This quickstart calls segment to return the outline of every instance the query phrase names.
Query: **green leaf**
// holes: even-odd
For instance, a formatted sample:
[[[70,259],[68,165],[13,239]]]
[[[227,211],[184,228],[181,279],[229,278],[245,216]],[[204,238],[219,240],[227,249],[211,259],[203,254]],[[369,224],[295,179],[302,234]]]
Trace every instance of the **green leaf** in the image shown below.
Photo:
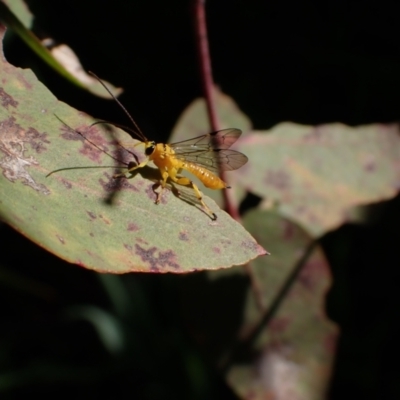
[[[388,125],[378,124],[355,127],[350,127],[337,123],[314,127],[297,125],[292,123],[281,123],[269,131],[257,132],[246,136],[240,143],[240,150],[249,157],[250,162],[236,172],[236,179],[249,191],[269,200],[276,201],[279,213],[297,222],[315,236],[319,236],[349,220],[352,207],[389,199],[397,194],[400,182],[400,142],[398,125]]]
[[[312,238],[296,225],[272,212],[256,210],[245,215],[243,222],[248,229],[261,239],[261,244],[267,243],[272,252],[272,257],[255,260],[251,263],[250,277],[254,287],[249,291],[244,311],[244,319],[238,337],[243,341],[239,352],[230,359],[227,377],[228,382],[240,398],[264,399],[269,398],[292,398],[319,399],[324,398],[331,373],[338,331],[337,327],[326,317],[324,307],[325,297],[331,283],[331,277],[327,261],[320,246],[312,246]],[[244,354],[251,355],[244,363],[242,358]],[[218,275],[227,275],[230,271],[222,272]]]
[[[2,0],[3,3],[6,4],[9,9],[21,22],[26,28],[28,28],[32,26],[33,16],[26,4],[23,0]]]
[[[202,135],[210,132],[210,127],[208,122],[208,118],[205,100],[202,97],[193,101],[183,112],[179,118],[173,130],[171,141],[175,142]],[[218,90],[215,90],[215,99],[218,116],[220,123],[220,129],[229,128],[236,128],[241,129],[245,133],[251,129],[251,122],[247,116],[241,112],[237,105],[232,98],[223,93]]]
[[[155,205],[154,181],[159,178],[158,170],[150,167],[143,168],[131,179],[112,179],[116,166],[121,164],[90,144],[65,124],[85,134],[95,144],[120,159],[128,153],[121,151],[116,142],[135,143],[125,132],[100,125],[90,126],[94,120],[56,99],[36,78],[31,71],[18,69],[0,59],[0,167],[2,171],[0,178],[0,215],[3,220],[38,244],[67,261],[101,272],[123,273],[131,271],[180,273],[196,270],[226,268],[236,264],[243,264],[265,252],[242,226],[221,210],[209,199],[205,198],[206,203],[218,216],[217,222],[212,221],[195,202],[192,192],[178,186],[179,196],[168,190],[164,191],[161,204]],[[61,171],[45,178],[49,172],[66,167],[92,167]],[[141,146],[135,149],[142,158]],[[129,161],[135,161],[129,153]]]
[[[225,372],[228,383],[239,397],[246,399],[291,398],[318,399],[322,398],[330,379],[338,331],[337,327],[325,315],[324,307],[326,294],[331,284],[331,276],[328,263],[320,246],[316,245],[311,237],[297,225],[273,212],[256,209],[244,215],[243,225],[258,238],[261,244],[271,250],[271,256],[258,258],[245,267],[236,267],[228,270],[210,271],[206,274],[186,276],[182,286],[183,314],[194,335],[202,352]],[[284,388],[288,388],[297,396],[282,396]]]
[[[24,7],[19,3],[15,4],[12,10],[0,1],[0,20],[10,29],[14,32],[45,62],[62,76],[77,86],[103,98],[110,99],[110,97],[98,80],[85,72],[78,58],[72,50],[67,45],[60,45],[53,47],[51,51],[46,47],[41,42],[28,27],[31,22],[32,17]],[[117,96],[122,93],[122,89],[116,87],[105,81],[103,81],[114,95]],[[23,19],[22,23],[12,11],[18,12]]]

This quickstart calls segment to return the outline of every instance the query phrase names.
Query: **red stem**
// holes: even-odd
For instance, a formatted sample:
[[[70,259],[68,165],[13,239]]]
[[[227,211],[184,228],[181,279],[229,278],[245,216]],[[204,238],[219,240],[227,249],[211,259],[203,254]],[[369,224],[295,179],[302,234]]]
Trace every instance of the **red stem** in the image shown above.
[[[216,131],[220,129],[220,127],[216,111],[214,95],[214,86],[208,40],[205,9],[205,0],[194,0],[195,8],[195,27],[198,51],[204,95],[212,131]]]
[[[215,102],[215,94],[210,55],[206,21],[205,0],[194,0],[195,28],[200,66],[200,69],[204,95],[206,102],[207,110],[210,122],[211,130],[214,131],[221,130],[217,114]],[[226,210],[234,219],[239,220],[240,217],[229,190],[223,190],[223,196]],[[226,181],[224,172],[220,171],[220,176],[222,180]]]
[[[220,129],[220,125],[218,120],[215,102],[215,87],[212,75],[212,71],[208,40],[205,7],[205,0],[194,0],[195,24],[195,28],[199,58],[204,95],[211,127],[212,131],[216,131]],[[240,217],[233,196],[229,190],[223,190],[223,196],[226,210],[235,220],[239,221]],[[251,265],[249,264],[245,266],[246,271],[250,277],[252,288],[254,292],[259,309],[263,311],[264,307],[261,290],[253,273]],[[221,179],[225,180],[225,174],[220,171]]]

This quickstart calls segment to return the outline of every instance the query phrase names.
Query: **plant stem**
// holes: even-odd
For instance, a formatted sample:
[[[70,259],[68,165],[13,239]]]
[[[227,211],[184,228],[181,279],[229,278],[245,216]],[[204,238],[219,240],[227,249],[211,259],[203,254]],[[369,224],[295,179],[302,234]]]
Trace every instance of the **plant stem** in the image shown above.
[[[205,0],[194,0],[194,15],[196,39],[200,67],[200,71],[204,95],[211,128],[212,131],[216,131],[221,130],[217,114],[215,100],[215,87],[213,79],[207,29],[206,21]],[[229,192],[229,190],[223,190],[223,197],[226,211],[236,220],[240,219],[239,213],[232,196]],[[220,176],[222,180],[226,181],[225,175],[223,171],[220,171]]]

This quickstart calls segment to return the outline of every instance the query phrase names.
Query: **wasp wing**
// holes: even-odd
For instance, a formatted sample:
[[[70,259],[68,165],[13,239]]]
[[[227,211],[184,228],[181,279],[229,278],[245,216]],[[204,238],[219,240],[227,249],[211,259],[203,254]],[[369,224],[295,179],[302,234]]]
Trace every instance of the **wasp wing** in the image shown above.
[[[239,129],[231,128],[214,132],[190,139],[168,145],[173,148],[176,158],[184,161],[203,166],[210,171],[217,173],[220,171],[229,171],[238,169],[248,161],[248,158],[243,154],[234,150],[228,149],[238,138],[242,133]]]
[[[234,128],[228,128],[203,135],[193,138],[170,144],[169,144],[177,153],[177,149],[183,147],[187,148],[189,146],[194,148],[204,146],[211,146],[215,148],[223,149],[227,149],[233,145],[241,135],[242,131],[238,129]]]
[[[238,169],[248,161],[248,157],[243,154],[234,150],[226,149],[211,149],[211,150],[197,153],[195,152],[182,153],[176,156],[178,159],[195,164],[200,165],[213,172],[217,174],[220,171],[229,171]]]

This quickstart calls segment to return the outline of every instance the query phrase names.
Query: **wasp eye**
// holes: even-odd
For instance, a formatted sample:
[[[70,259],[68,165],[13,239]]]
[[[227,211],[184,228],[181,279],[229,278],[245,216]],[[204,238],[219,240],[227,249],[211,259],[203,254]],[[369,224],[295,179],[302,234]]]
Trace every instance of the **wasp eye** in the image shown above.
[[[148,156],[149,156],[154,152],[156,144],[153,140],[152,142],[149,143],[145,150],[145,154]]]

